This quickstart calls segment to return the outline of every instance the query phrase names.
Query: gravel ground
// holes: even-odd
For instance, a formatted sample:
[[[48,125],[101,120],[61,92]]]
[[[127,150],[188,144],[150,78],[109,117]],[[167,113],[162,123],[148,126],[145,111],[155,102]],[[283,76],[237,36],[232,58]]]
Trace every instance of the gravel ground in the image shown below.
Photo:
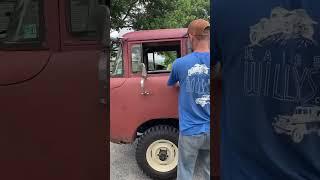
[[[110,143],[110,180],[152,180],[152,179],[143,174],[143,173],[139,168],[136,162],[135,157],[135,152],[136,142],[133,144],[125,144],[127,145]],[[199,180],[204,179],[199,176],[199,171],[200,170],[196,169],[196,173],[194,179],[195,180]]]

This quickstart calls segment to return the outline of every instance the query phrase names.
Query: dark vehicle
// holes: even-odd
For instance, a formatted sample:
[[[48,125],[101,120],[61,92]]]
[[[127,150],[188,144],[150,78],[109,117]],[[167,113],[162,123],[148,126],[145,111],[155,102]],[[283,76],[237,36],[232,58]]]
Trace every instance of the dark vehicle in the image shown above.
[[[105,97],[108,92],[105,81],[107,77],[106,61],[109,57],[107,32],[109,27],[109,13],[107,2],[100,0],[0,0],[0,131],[1,153],[0,157],[1,165],[0,179],[5,180],[101,180],[106,180],[108,176],[105,164],[106,151],[107,147],[106,143],[106,110]]]

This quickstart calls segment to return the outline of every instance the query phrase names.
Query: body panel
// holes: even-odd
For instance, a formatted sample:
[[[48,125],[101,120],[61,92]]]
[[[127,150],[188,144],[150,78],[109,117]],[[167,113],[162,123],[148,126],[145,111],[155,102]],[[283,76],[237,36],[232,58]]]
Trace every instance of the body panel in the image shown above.
[[[68,40],[60,34],[70,33],[63,25],[67,17],[63,14],[67,0],[58,1],[45,1],[43,5],[45,36],[44,40],[45,48],[19,47],[19,51],[13,48],[0,50],[0,70],[6,70],[0,73],[0,83],[11,83],[10,85],[0,86],[0,131],[1,151],[0,159],[3,164],[0,179],[16,180],[21,179],[44,180],[68,180],[72,179],[83,180],[106,180],[109,174],[105,166],[108,146],[106,142],[107,132],[107,115],[106,106],[99,102],[99,95],[98,64],[102,49],[93,41],[82,42],[73,41],[72,45],[63,43]]]

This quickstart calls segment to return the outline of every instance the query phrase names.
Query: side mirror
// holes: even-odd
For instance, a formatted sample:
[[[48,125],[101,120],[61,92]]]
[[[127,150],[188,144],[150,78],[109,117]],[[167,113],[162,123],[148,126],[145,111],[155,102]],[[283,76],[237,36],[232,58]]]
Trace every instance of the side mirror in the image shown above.
[[[147,72],[146,67],[144,63],[141,63],[141,71],[142,69],[141,74],[142,78],[147,79]]]

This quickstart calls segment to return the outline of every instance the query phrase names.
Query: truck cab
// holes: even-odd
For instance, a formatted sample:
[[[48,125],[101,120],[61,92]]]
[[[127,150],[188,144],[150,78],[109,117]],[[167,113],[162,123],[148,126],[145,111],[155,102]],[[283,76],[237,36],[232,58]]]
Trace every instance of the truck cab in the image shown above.
[[[110,137],[112,142],[119,143],[133,143],[137,138],[138,142],[136,152],[136,157],[138,164],[145,173],[150,176],[157,179],[168,179],[176,177],[176,172],[178,149],[178,130],[179,126],[178,117],[178,87],[174,88],[167,87],[167,82],[171,68],[171,64],[174,60],[191,52],[188,44],[187,35],[187,29],[182,28],[180,29],[172,29],[146,30],[128,33],[119,39],[120,45],[117,58],[111,67],[110,92]]]

